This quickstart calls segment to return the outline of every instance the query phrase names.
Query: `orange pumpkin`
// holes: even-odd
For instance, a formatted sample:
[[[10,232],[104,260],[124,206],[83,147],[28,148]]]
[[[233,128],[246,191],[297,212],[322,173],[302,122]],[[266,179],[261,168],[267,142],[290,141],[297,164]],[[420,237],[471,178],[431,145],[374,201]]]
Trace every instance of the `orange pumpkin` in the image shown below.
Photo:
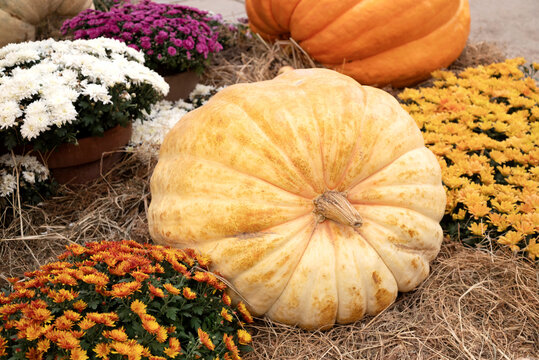
[[[252,30],[266,38],[291,37],[316,60],[325,66],[347,74],[363,84],[382,86],[390,84],[396,87],[411,85],[427,78],[432,71],[450,65],[461,53],[465,45],[470,27],[469,0],[246,0],[246,8]]]
[[[422,136],[414,121],[391,95],[379,89],[360,85],[351,78],[328,69],[288,70],[271,81],[233,85],[221,91],[202,107],[187,114],[167,135],[160,150],[159,160],[151,179],[152,200],[148,217],[151,236],[157,243],[179,247],[193,247],[209,255],[215,270],[222,274],[247,303],[250,311],[257,315],[266,314],[276,321],[298,325],[306,329],[327,328],[336,323],[348,323],[360,319],[366,314],[376,314],[391,304],[399,291],[410,291],[429,274],[429,263],[438,253],[442,239],[442,232],[439,222],[444,213],[446,197],[441,182],[441,171],[435,156],[424,145]]]

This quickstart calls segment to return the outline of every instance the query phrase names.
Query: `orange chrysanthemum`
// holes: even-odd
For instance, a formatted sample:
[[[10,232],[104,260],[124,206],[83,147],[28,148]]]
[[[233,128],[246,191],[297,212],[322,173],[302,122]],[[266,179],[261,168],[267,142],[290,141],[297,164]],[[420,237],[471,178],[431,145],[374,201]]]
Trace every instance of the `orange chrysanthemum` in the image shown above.
[[[136,281],[131,281],[133,282],[125,282],[117,284],[114,284],[111,291],[107,292],[107,295],[118,298],[124,298],[128,297],[141,288],[142,284],[140,282]]]
[[[181,293],[182,292],[171,284],[169,283],[167,283],[162,286],[167,290],[167,291],[173,295],[177,295]]]
[[[80,320],[81,319],[81,315],[78,313],[74,311],[70,310],[66,310],[65,312],[64,310],[64,316],[68,319],[75,322]]]
[[[194,280],[200,282],[206,282],[207,280],[207,274],[208,273],[204,272],[197,271],[192,278]]]
[[[128,337],[123,327],[120,327],[122,328],[105,331],[103,331],[103,335],[104,337],[115,341],[124,342],[128,340]]]
[[[87,318],[85,318],[79,322],[78,325],[80,329],[85,331],[91,328],[96,325],[96,322],[93,321]]]
[[[146,313],[146,304],[145,304],[141,301],[137,299],[131,303],[130,308],[134,313],[140,316]]]
[[[252,341],[252,337],[251,336],[247,331],[243,329],[240,329],[237,331],[239,342],[241,345],[245,345],[251,342]]]
[[[46,339],[41,339],[43,340],[39,340],[37,344],[37,350],[42,353],[46,353],[49,349],[51,344],[50,340]],[[1,352],[0,355],[1,357]]]
[[[31,316],[32,320],[45,323],[50,321],[54,318],[53,317],[51,313],[48,309],[44,308],[40,308],[33,311]]]
[[[148,332],[152,334],[157,334],[160,328],[159,324],[154,317],[149,315],[141,316],[142,320],[142,325],[144,329]]]
[[[231,300],[230,296],[225,293],[223,293],[222,296],[222,300],[225,305],[230,306],[231,306]]]
[[[167,340],[168,336],[168,330],[164,327],[160,326],[158,330],[156,335],[156,339],[159,343],[163,343]]]
[[[76,279],[72,276],[66,273],[62,273],[58,275],[53,283],[60,283],[64,285],[72,286],[76,286],[78,283]]]
[[[53,301],[57,303],[61,303],[65,301],[69,301],[73,300],[78,296],[78,292],[72,291],[74,290],[59,289],[58,291],[52,290],[48,293],[48,295]]]
[[[74,325],[73,321],[64,316],[59,316],[61,317],[57,317],[54,323],[54,326],[59,330],[70,330],[73,326]]]
[[[167,356],[171,358],[175,358],[177,356],[181,354],[181,348],[179,340],[175,338],[170,338],[169,341],[169,347],[165,347],[164,351]]]
[[[103,287],[107,285],[109,281],[109,277],[106,275],[102,273],[93,273],[82,276],[82,280],[86,283],[91,284],[97,285],[95,286]]]
[[[225,333],[223,336],[223,342],[224,342],[227,349],[231,352],[234,357],[238,357],[239,355],[239,350],[233,340],[233,336],[231,336]]]
[[[0,356],[7,356],[7,339],[6,339],[0,335]]]
[[[141,271],[136,271],[131,273],[131,274],[135,279],[136,281],[141,282],[142,282],[150,277],[151,276]]]
[[[252,323],[253,321],[253,319],[251,315],[243,302],[239,302],[237,306],[237,308],[240,313],[244,319],[247,323]]]
[[[58,346],[62,348],[67,350],[71,350],[76,348],[80,346],[79,340],[71,333],[67,331],[62,331],[56,330],[58,333],[56,340],[53,340]]]
[[[93,349],[93,350],[97,357],[105,359],[107,359],[111,349],[109,344],[105,343],[98,343]]]
[[[29,360],[42,360],[42,356],[37,349],[32,347],[33,348],[29,348],[27,352],[25,354],[25,358]]]
[[[151,294],[156,297],[163,298],[165,297],[165,295],[163,291],[161,289],[157,288],[151,284],[149,284],[149,289]]]
[[[88,314],[87,313],[86,318],[94,322],[99,324],[103,324],[110,327],[114,327],[115,326],[115,322],[119,319],[118,315],[114,313],[99,313],[93,312]]]
[[[227,309],[223,307],[220,313],[220,314],[223,318],[229,322],[232,322],[233,318],[231,314],[229,313],[228,313]]]
[[[128,357],[128,360],[139,360],[142,358],[142,354],[145,348],[134,340],[130,340],[127,342],[113,342],[110,344],[111,348],[111,353],[116,354],[124,355]]]
[[[72,305],[75,310],[81,312],[87,308],[87,303],[82,300],[78,300]]]
[[[70,360],[85,360],[89,359],[89,358],[86,351],[81,348],[76,348],[72,350],[71,351],[70,356]]]
[[[182,292],[184,297],[187,299],[191,300],[196,298],[197,297],[196,293],[192,291],[189,287],[184,287]]]
[[[198,335],[200,342],[210,350],[213,351],[215,348],[215,346],[211,340],[208,334],[200,328],[198,328]]]

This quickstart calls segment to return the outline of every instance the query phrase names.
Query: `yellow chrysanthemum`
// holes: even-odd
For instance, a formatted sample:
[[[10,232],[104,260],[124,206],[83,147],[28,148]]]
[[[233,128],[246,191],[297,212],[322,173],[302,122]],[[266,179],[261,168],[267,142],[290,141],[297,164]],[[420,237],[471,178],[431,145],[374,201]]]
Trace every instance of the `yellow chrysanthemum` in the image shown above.
[[[539,244],[536,239],[531,239],[529,242],[529,243],[526,248],[526,250],[528,253],[530,258],[533,260],[537,257],[538,259],[539,257]]]

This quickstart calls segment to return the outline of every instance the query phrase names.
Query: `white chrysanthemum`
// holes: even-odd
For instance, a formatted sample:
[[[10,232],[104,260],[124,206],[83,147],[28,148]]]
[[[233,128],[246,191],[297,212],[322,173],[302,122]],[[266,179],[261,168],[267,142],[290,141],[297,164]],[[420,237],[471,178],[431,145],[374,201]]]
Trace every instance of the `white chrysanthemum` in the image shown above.
[[[51,117],[46,105],[45,101],[41,100],[37,100],[27,106],[25,112],[25,116],[24,121],[21,127],[21,133],[24,138],[29,139],[35,138],[40,133],[50,128],[51,123],[52,124]]]
[[[82,92],[83,95],[87,95],[91,100],[95,101],[99,101],[105,104],[110,103],[111,103],[111,97],[108,91],[107,87],[97,84],[86,84],[83,89]]]
[[[5,197],[10,195],[13,193],[17,186],[17,184],[15,176],[4,171],[0,171],[0,195],[1,197]]]
[[[5,67],[19,65],[25,62],[36,61],[40,59],[39,51],[35,48],[31,47],[26,47],[16,51],[7,53],[4,58],[0,60],[0,66]]]
[[[136,84],[147,83],[151,84],[151,85],[164,95],[167,95],[169,91],[169,86],[167,82],[160,76],[155,72],[149,69],[143,65],[138,63],[134,63],[130,65],[128,72],[127,71],[126,75],[132,82]]]
[[[11,127],[15,125],[16,119],[22,115],[23,113],[19,105],[16,101],[5,101],[0,109],[0,129],[6,129]]]
[[[73,122],[77,117],[78,113],[75,107],[72,102],[68,101],[64,101],[63,103],[58,103],[53,107],[51,107],[52,124],[60,127],[65,124]]]
[[[147,145],[160,145],[163,141],[165,136],[170,130],[186,113],[192,109],[192,105],[184,102],[181,100],[175,103],[168,101],[162,101],[152,106],[151,111],[147,120],[143,122],[137,121],[133,122],[133,132],[130,144],[133,145],[138,145],[142,144]]]
[[[93,40],[55,41],[51,39],[37,42],[10,44],[0,49],[0,109],[5,108],[0,114],[0,129],[6,128],[15,124],[14,115],[21,118],[21,113],[14,110],[13,101],[23,104],[31,102],[23,112],[25,116],[20,128],[21,134],[24,138],[33,139],[52,125],[60,126],[77,118],[74,104],[80,95],[87,95],[94,101],[110,102],[109,88],[120,83],[128,89],[134,84],[148,83],[157,91],[165,95],[168,93],[168,84],[156,73],[143,65],[144,55],[121,42],[113,39],[98,38]],[[43,102],[35,106],[36,100]]]
[[[34,184],[38,181],[43,182],[49,178],[49,170],[33,156],[25,155],[27,156],[6,154],[1,156],[0,157],[0,165],[3,165],[7,169],[0,169],[0,197],[5,197],[11,195],[17,188],[16,176],[14,174],[16,169],[21,172],[21,176],[20,181],[24,181],[30,184]]]
[[[21,156],[15,155],[15,161],[21,164],[24,169],[37,175],[39,180],[42,181],[46,180],[49,176],[49,169],[41,163],[33,156]]]
[[[211,91],[215,89],[216,88],[210,85],[197,84],[194,90],[190,93],[189,98],[191,100],[192,100],[197,96],[205,96],[209,95]]]
[[[23,171],[22,174],[23,179],[30,184],[35,184],[36,180],[35,174],[32,172],[27,171]]]
[[[0,87],[0,93],[3,101],[12,100],[19,101],[26,98],[30,98],[38,93],[39,89],[39,78],[31,71],[22,71],[16,76],[12,77],[6,80]]]

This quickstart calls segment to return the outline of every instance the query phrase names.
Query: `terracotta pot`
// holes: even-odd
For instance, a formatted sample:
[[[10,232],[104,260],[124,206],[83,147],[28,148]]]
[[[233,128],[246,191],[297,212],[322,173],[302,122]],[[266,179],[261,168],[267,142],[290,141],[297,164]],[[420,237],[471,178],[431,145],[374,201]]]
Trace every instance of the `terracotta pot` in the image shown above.
[[[78,140],[78,145],[68,144],[62,144],[54,150],[46,153],[38,153],[38,157],[49,169],[53,177],[61,184],[83,184],[98,178],[112,168],[117,161],[121,158],[122,154],[114,151],[118,150],[127,145],[131,137],[132,131],[131,122],[127,127],[117,126],[106,131],[103,137],[89,137]]]
[[[199,76],[193,71],[189,71],[171,75],[164,76],[165,81],[169,84],[170,88],[169,92],[165,99],[171,101],[176,101],[182,99],[187,99],[189,95],[194,89],[199,81]]]

